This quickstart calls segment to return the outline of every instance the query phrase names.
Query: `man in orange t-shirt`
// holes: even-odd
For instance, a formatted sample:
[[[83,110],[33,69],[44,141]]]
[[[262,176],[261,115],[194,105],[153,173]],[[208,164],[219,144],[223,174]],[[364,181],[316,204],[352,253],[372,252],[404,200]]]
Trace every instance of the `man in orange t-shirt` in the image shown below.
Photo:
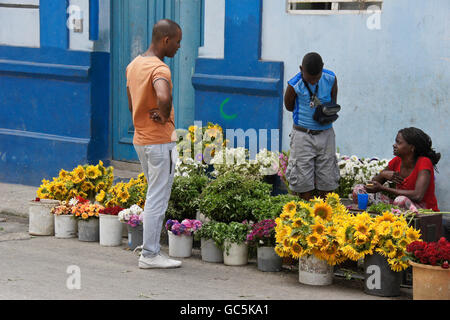
[[[170,197],[174,174],[176,161],[178,157],[176,147],[176,137],[172,99],[172,85],[170,68],[162,61],[166,57],[174,57],[180,47],[182,36],[182,30],[178,24],[170,20],[164,19],[155,24],[152,36],[152,42],[148,50],[134,59],[128,66],[126,71],[129,106],[135,130],[133,143],[148,183],[148,188],[144,210],[143,237],[143,246],[138,266],[143,269],[158,268],[175,268],[181,266],[181,262],[173,260],[161,254],[160,249],[160,238],[161,230]]]

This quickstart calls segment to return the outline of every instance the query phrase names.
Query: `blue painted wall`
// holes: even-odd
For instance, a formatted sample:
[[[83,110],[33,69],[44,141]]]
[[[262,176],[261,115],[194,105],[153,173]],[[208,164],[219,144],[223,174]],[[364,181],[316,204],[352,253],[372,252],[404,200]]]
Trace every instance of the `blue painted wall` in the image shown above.
[[[284,70],[282,62],[261,61],[261,34],[262,0],[230,0],[225,2],[225,50],[224,59],[215,59],[201,58],[197,59],[195,73],[192,80],[195,90],[195,121],[202,121],[204,126],[208,121],[218,123],[225,129],[241,129],[245,131],[249,129],[280,129],[282,121],[282,97]],[[272,140],[269,135],[267,148],[271,146]]]
[[[109,53],[68,51],[68,31],[65,24],[67,17],[66,9],[67,1],[40,0],[41,24],[41,48],[28,48],[0,46],[0,181],[32,185],[39,185],[42,179],[48,179],[57,175],[60,169],[70,170],[79,164],[96,163],[102,159],[107,165],[111,156],[109,141]]]

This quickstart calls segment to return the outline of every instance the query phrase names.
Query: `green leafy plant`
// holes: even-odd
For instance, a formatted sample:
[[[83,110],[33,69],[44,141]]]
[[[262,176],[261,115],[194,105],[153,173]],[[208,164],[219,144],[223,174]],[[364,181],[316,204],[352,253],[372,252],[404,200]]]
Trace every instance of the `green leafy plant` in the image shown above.
[[[397,206],[385,203],[379,202],[381,203],[371,205],[368,209],[369,212],[374,212],[378,214],[382,214],[383,212],[395,210],[399,210],[400,208]]]
[[[254,220],[251,205],[253,200],[263,200],[269,196],[272,188],[272,186],[257,179],[253,179],[250,177],[244,177],[232,172],[228,172],[210,183],[204,189],[200,199],[199,209],[205,216],[215,221],[228,223],[233,222],[241,222],[245,220]]]
[[[194,239],[198,241],[202,239],[209,240],[213,240],[218,248],[223,248],[224,244],[224,240],[226,235],[228,231],[228,225],[222,222],[210,221],[203,224],[201,228],[194,233]]]
[[[251,225],[250,225],[246,222],[241,223],[237,222],[232,222],[227,225],[227,230],[224,236],[224,244],[222,247],[223,250],[225,250],[227,255],[229,254],[229,249],[231,248],[231,244],[236,244],[238,245],[246,242],[247,236],[251,228]],[[225,242],[227,242],[227,245],[225,245]]]
[[[257,222],[268,219],[275,219],[281,215],[284,205],[289,202],[294,201],[298,201],[299,199],[298,197],[293,195],[286,194],[284,195],[270,196],[263,199],[250,199],[248,205],[251,209],[254,217]]]
[[[178,220],[181,221],[185,219],[195,219],[197,211],[199,207],[199,197],[208,183],[208,177],[203,174],[192,174],[189,176],[178,176],[174,178],[171,195],[166,215],[166,219]]]

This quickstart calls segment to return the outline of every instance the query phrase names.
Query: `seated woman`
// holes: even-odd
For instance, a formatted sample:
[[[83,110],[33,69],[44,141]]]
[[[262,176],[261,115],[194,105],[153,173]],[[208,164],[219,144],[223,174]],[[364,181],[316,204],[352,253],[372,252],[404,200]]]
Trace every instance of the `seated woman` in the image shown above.
[[[435,194],[435,184],[434,171],[441,157],[441,153],[436,153],[432,148],[432,142],[429,136],[419,129],[412,127],[400,130],[397,135],[395,142],[393,146],[395,158],[391,160],[386,168],[365,185],[356,185],[353,191],[353,201],[357,204],[357,195],[360,193],[369,193],[369,203],[377,203],[382,202],[392,204],[404,209],[416,212],[420,209],[431,209],[434,211],[439,211]],[[383,185],[387,181],[395,183],[396,187],[392,188]],[[386,192],[394,196],[394,200],[381,193]]]

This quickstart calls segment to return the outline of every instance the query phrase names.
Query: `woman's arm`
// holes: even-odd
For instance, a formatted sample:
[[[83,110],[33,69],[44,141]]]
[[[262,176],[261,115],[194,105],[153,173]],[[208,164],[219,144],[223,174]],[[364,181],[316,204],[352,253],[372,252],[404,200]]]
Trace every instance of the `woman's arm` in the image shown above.
[[[378,189],[378,191],[385,191],[390,193],[396,196],[405,196],[414,202],[418,203],[422,202],[424,196],[429,186],[431,179],[431,173],[427,170],[421,170],[418,174],[414,190],[405,190],[397,189],[386,187],[382,185],[375,181],[374,182],[374,188]]]

